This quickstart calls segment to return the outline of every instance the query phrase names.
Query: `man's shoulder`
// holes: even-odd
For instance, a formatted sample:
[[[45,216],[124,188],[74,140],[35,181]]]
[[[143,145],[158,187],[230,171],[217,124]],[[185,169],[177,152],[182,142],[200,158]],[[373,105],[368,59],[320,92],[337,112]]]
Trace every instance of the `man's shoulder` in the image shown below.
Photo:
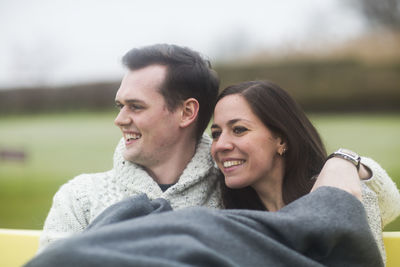
[[[104,171],[106,172],[90,173],[83,173],[76,176],[61,186],[60,190],[66,190],[71,191],[69,190],[78,191],[83,191],[89,189],[93,189],[94,188],[101,183],[103,183],[110,179],[112,176],[112,171]]]

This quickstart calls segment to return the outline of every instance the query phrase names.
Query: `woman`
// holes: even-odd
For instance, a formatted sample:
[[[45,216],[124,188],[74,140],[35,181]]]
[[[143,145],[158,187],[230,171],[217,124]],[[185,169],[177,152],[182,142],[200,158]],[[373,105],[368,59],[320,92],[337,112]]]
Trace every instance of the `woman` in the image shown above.
[[[211,152],[214,159],[225,177],[225,184],[223,192],[223,200],[226,208],[234,208],[276,211],[289,203],[310,192],[318,175],[327,159],[325,148],[317,131],[296,102],[280,87],[270,82],[256,81],[250,81],[231,86],[225,89],[218,98],[214,114],[214,122],[211,127],[213,142]],[[385,254],[382,238],[382,228],[400,213],[399,201],[400,195],[395,185],[381,167],[375,162],[367,158],[362,158],[359,173],[360,179],[364,180],[362,187],[362,199],[367,212],[368,220],[384,260]]]

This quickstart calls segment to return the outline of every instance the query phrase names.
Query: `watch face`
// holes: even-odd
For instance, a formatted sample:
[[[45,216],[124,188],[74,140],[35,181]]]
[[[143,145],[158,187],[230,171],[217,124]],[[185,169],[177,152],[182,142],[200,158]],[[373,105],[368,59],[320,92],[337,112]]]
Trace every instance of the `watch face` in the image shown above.
[[[337,153],[336,155],[340,156],[350,161],[359,169],[361,157],[356,153],[350,150],[341,148],[335,153]]]
[[[356,160],[358,160],[359,156],[358,154],[350,150],[341,148],[337,151],[340,153],[342,153],[346,154]]]

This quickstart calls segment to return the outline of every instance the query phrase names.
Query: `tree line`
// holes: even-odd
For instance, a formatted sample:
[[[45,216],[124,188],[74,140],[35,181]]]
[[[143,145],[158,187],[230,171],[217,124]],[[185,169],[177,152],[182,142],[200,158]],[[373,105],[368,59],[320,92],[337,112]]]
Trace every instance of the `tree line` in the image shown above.
[[[317,61],[304,61],[273,64],[262,63],[245,65],[231,64],[217,65],[216,69],[221,79],[221,89],[233,83],[250,80],[269,80],[275,82],[288,91],[301,105],[307,112],[349,112],[354,111],[371,112],[400,112],[400,62],[395,61],[390,63],[369,65],[350,59],[340,59],[342,60]],[[54,88],[47,87],[43,88],[26,88],[0,91],[0,114],[8,114],[77,111],[88,110],[92,111],[113,109],[115,94],[118,89],[120,80],[114,82],[87,84]]]

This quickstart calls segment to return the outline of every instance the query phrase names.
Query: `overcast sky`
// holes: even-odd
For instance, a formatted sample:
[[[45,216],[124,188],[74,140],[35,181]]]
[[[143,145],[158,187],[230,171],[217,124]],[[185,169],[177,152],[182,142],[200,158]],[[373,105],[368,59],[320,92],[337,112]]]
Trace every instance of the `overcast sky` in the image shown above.
[[[44,84],[78,83],[84,81],[120,79],[124,71],[120,64],[120,59],[126,51],[133,47],[157,43],[173,43],[190,47],[208,56],[212,61],[225,60],[261,49],[278,48],[289,45],[300,47],[307,45],[306,41],[330,40],[332,42],[350,37],[362,31],[363,26],[359,18],[339,0],[248,0],[244,1],[212,0],[193,1],[185,0],[16,0],[0,0],[0,88]]]

